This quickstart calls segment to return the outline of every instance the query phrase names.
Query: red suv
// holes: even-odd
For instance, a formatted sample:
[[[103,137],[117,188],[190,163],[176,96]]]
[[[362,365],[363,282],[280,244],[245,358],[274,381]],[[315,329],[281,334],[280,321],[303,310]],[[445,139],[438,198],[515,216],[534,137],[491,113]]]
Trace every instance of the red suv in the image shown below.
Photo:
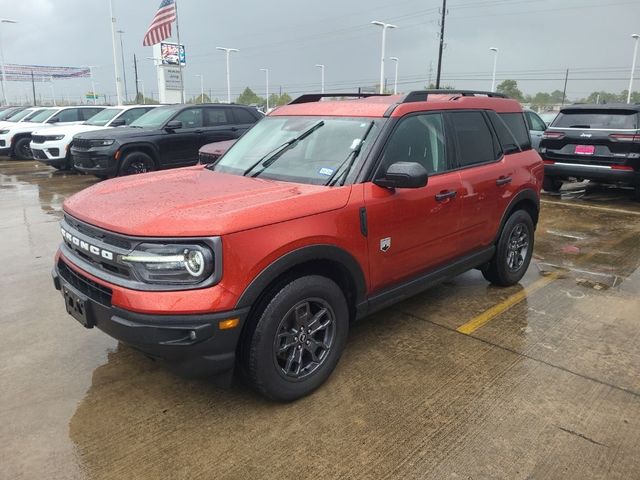
[[[520,281],[531,259],[544,165],[531,146],[523,111],[518,102],[493,93],[462,91],[417,91],[404,96],[371,96],[350,100],[325,100],[323,95],[304,95],[261,120],[215,163],[106,181],[80,192],[65,202],[61,230],[63,241],[56,256],[53,281],[64,297],[67,311],[87,328],[95,327],[186,374],[197,375],[230,372],[237,363],[253,387],[275,400],[292,400],[310,393],[327,379],[341,357],[351,322],[467,270],[478,267],[490,283],[507,286]]]

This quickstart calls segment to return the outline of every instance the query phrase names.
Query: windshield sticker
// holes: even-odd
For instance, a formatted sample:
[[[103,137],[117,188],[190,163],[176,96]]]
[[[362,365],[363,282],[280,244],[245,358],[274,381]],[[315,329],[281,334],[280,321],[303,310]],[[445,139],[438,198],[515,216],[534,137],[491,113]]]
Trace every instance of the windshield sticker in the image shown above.
[[[326,176],[330,176],[333,174],[334,170],[334,169],[323,167],[317,172],[321,175]]]
[[[351,150],[355,150],[359,145],[361,141],[361,139],[357,138],[355,139],[354,139],[350,147]]]

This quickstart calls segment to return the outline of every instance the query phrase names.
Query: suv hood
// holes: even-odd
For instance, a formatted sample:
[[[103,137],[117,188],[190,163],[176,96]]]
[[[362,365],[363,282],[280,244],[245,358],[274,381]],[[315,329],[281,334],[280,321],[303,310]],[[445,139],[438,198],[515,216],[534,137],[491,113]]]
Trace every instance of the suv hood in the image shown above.
[[[64,202],[64,210],[70,215],[87,223],[118,233],[137,236],[157,236],[176,237],[221,235],[285,221],[341,208],[347,204],[352,187],[327,187],[259,179],[213,172],[201,165],[192,167],[132,176],[105,181],[79,192]]]
[[[46,128],[46,132],[42,132],[43,135],[59,135],[72,136],[76,134],[96,130],[101,130],[110,127],[98,126],[85,125],[79,124],[74,125],[69,125],[65,126],[55,127]],[[40,130],[37,130],[32,133],[35,135],[40,135]]]
[[[124,126],[114,128],[110,128],[98,130],[94,130],[86,133],[82,133],[78,134],[78,138],[87,139],[116,139],[114,140],[145,136],[162,132],[162,130],[153,128],[143,128]]]

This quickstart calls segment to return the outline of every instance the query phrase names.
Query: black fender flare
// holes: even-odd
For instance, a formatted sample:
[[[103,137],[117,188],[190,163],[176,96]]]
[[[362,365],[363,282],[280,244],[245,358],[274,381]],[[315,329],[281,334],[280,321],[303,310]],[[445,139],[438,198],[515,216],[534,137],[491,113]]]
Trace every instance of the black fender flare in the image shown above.
[[[260,296],[271,283],[286,272],[299,265],[312,261],[333,261],[344,267],[351,277],[355,286],[355,300],[356,306],[364,301],[366,293],[366,287],[365,276],[359,263],[352,255],[345,250],[337,246],[328,244],[319,244],[302,247],[287,253],[277,259],[259,273],[243,291],[236,305],[237,309],[253,306]]]
[[[121,158],[133,151],[140,151],[143,153],[147,153],[149,150],[152,154],[152,159],[156,164],[157,168],[160,166],[159,161],[159,150],[157,146],[151,142],[135,142],[130,143],[126,143],[122,145],[118,148],[121,153]]]
[[[498,241],[505,223],[514,210],[517,204],[518,204],[524,200],[532,202],[534,204],[536,211],[536,218],[533,218],[534,226],[537,225],[538,217],[540,209],[540,199],[536,191],[530,188],[526,188],[517,193],[510,201],[502,216],[498,230],[494,239],[494,244]]]

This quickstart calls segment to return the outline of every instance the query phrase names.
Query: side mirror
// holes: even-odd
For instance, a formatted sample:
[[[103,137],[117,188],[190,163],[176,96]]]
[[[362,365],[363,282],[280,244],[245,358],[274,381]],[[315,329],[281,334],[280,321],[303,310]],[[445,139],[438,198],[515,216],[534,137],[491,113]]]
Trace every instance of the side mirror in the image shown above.
[[[183,125],[181,121],[173,120],[174,121],[170,121],[166,124],[165,129],[169,131],[177,130],[183,128]]]
[[[46,123],[58,123],[60,121],[58,117],[55,117],[51,119]]]
[[[381,178],[375,179],[373,183],[381,187],[393,189],[396,188],[420,188],[426,186],[428,181],[428,173],[424,167],[420,164],[415,162],[397,162],[390,165],[385,173]]]
[[[121,118],[116,118],[118,119],[114,119],[111,123],[110,126],[115,127],[123,126],[127,124],[126,123],[125,119]]]

